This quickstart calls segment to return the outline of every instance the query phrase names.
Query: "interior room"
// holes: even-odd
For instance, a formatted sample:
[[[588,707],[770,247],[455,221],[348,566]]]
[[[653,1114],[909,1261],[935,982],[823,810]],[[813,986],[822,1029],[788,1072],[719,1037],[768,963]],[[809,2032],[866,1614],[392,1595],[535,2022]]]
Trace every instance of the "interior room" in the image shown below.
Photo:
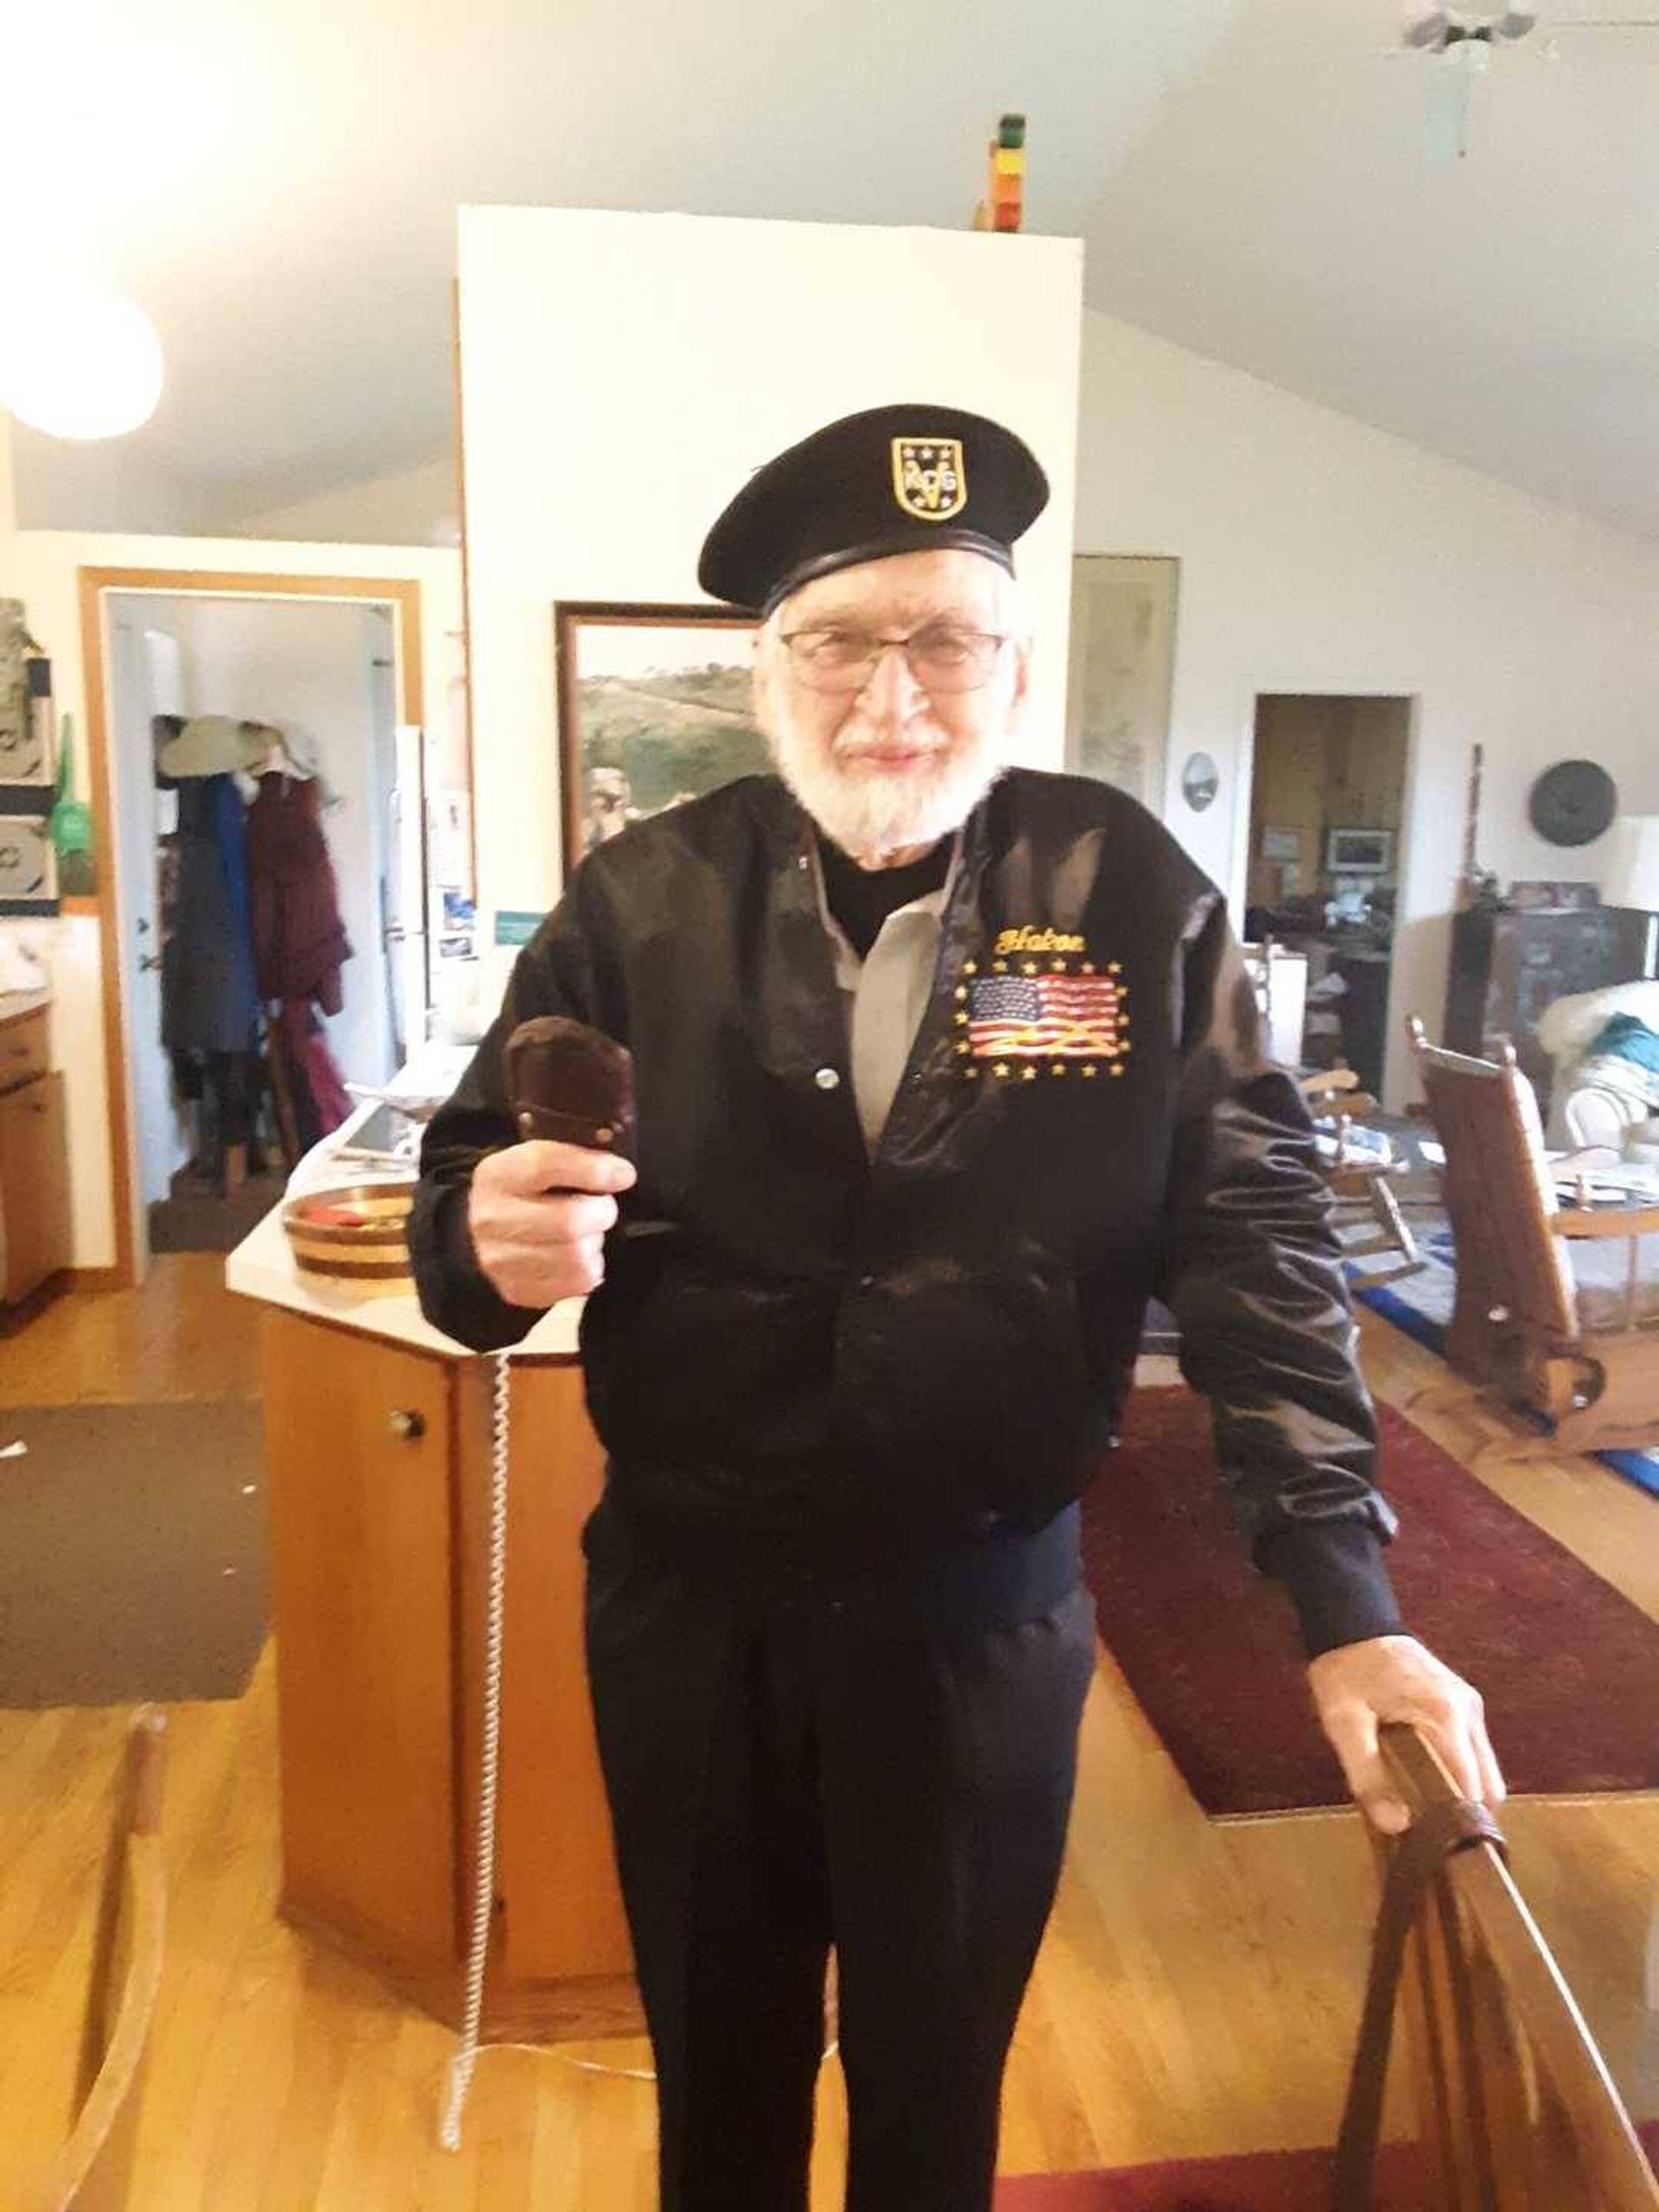
[[[742,0],[693,11],[439,13],[86,5],[21,31],[31,107],[0,150],[28,250],[0,334],[0,2200],[43,2207],[336,2212],[397,2204],[623,2212],[763,2201],[811,2212],[1253,2212],[1253,2207],[1659,2207],[1659,425],[1635,367],[1650,355],[1659,16],[1289,0],[905,11],[779,26]],[[155,116],[188,94],[188,151]]]

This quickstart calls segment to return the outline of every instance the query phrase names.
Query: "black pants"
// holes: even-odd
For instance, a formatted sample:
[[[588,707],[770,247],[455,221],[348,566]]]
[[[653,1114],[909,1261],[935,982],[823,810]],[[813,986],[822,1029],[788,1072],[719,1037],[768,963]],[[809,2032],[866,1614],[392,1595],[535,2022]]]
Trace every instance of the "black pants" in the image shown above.
[[[662,2212],[805,2212],[814,2087],[822,2050],[828,1948],[837,1953],[840,2048],[850,2113],[848,2212],[989,2212],[1006,2051],[1056,1886],[1074,1778],[1077,1729],[1095,1653],[1093,1602],[1082,1586],[1040,1617],[1013,1625],[917,1628],[821,1592],[761,1604],[675,1570],[621,1535],[601,1511],[589,1529],[587,1653],[626,1908],[658,2072]]]

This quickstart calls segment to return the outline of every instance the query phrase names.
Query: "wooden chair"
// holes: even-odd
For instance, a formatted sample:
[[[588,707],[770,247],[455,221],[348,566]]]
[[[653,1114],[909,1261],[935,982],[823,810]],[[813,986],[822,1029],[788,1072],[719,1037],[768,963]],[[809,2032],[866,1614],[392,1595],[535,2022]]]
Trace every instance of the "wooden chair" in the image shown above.
[[[1452,1368],[1547,1421],[1553,1449],[1573,1452],[1659,1446],[1659,1271],[1643,1277],[1644,1239],[1659,1233],[1659,1205],[1598,1211],[1561,1206],[1545,1150],[1535,1097],[1507,1043],[1495,1063],[1428,1046],[1421,1021],[1413,1017],[1408,1025],[1433,1122],[1446,1154],[1442,1186],[1457,1254],[1457,1294],[1445,1352]],[[1618,1280],[1606,1281],[1601,1263],[1615,1242],[1628,1248]],[[1575,1274],[1573,1247],[1590,1255]]]
[[[1378,1110],[1376,1098],[1360,1090],[1358,1073],[1340,1060],[1329,1069],[1302,1072],[1298,1080],[1309,1109],[1335,1149],[1324,1163],[1327,1181],[1341,1211],[1370,1216],[1376,1232],[1364,1242],[1344,1238],[1344,1256],[1351,1258],[1396,1255],[1397,1265],[1365,1271],[1368,1281],[1390,1281],[1418,1271],[1426,1264],[1413,1232],[1405,1219],[1393,1184],[1405,1166],[1399,1160],[1383,1160],[1351,1143],[1351,1127]]]
[[[1498,1849],[1478,1841],[1445,1859],[1420,1900],[1408,1947],[1400,2008],[1406,2027],[1424,2170],[1420,2185],[1424,2212],[1659,2212],[1659,2184],[1579,2009]],[[1455,1802],[1458,1794],[1432,1749],[1413,1728],[1389,1725],[1382,1731],[1382,1751],[1414,1821]],[[1397,1846],[1369,1831],[1382,1872]]]
[[[1405,1931],[1397,1981],[1376,1976],[1376,2019],[1402,2031],[1417,2126],[1410,2140],[1382,2143],[1373,2163],[1389,2038],[1360,2045],[1338,2146],[1184,2159],[1071,2177],[1027,2177],[998,2183],[996,2212],[1659,2212],[1659,2182],[1577,2006],[1505,1863],[1500,1844],[1469,1839],[1476,1826],[1432,1748],[1413,1728],[1389,1725],[1381,1731],[1381,1751],[1419,1840],[1435,1838]],[[1368,1830],[1386,1901],[1390,1872],[1413,1846]],[[1377,1929],[1392,1923],[1385,1904]]]
[[[121,2212],[127,2207],[145,2056],[162,1974],[165,1921],[165,1878],[160,1826],[163,1773],[163,1715],[147,1706],[133,1715],[121,1795],[100,1903],[92,1984],[84,2029],[77,2114],[70,2135],[25,2201],[29,2212]]]

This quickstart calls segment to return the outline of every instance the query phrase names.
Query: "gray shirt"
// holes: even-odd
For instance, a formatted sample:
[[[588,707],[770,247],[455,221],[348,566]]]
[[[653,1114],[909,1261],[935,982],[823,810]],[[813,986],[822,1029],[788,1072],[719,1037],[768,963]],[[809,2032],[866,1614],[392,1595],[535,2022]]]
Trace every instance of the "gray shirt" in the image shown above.
[[[813,862],[820,912],[834,950],[836,979],[848,1022],[850,1064],[859,1117],[869,1153],[874,1153],[928,1001],[937,968],[944,913],[962,853],[957,835],[944,884],[887,916],[867,957],[861,959],[829,910],[821,867],[815,850]]]

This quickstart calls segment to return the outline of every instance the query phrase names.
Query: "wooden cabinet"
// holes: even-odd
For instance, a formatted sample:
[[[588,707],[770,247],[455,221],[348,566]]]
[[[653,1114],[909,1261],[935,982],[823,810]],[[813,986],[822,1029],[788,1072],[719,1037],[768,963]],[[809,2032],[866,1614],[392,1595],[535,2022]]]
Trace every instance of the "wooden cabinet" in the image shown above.
[[[442,2018],[459,2021],[472,1905],[485,1669],[494,1362],[420,1351],[276,1309],[264,1320],[265,1404],[279,1719],[284,1912],[299,1925],[359,1956],[392,1986]],[[580,1366],[568,1358],[514,1362],[495,1898],[483,2011],[486,2037],[633,2032],[640,2023],[582,1662],[581,1526],[599,1492],[602,1459],[584,1414]]]
[[[67,1265],[70,1255],[65,1090],[63,1076],[49,1072],[46,1009],[41,1008],[0,1024],[0,1302],[13,1304],[25,1298]]]
[[[1646,916],[1625,909],[1598,906],[1580,909],[1497,910],[1472,908],[1454,914],[1443,1041],[1452,1050],[1490,1059],[1503,1037],[1513,1041],[1520,1067],[1535,1085],[1542,1114],[1548,1113],[1553,1067],[1534,1033],[1543,1011],[1557,999],[1640,977],[1645,945]]]

